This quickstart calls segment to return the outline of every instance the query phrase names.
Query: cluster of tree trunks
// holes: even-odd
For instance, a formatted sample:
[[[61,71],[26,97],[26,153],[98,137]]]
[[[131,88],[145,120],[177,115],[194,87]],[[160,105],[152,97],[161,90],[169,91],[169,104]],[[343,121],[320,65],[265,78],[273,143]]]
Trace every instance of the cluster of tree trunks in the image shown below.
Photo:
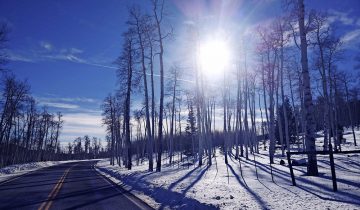
[[[153,170],[154,152],[157,172],[161,170],[162,154],[166,152],[169,164],[174,164],[174,155],[179,154],[179,161],[183,161],[183,156],[191,157],[194,163],[211,165],[215,154],[215,147],[220,146],[227,162],[229,156],[235,151],[235,158],[244,157],[248,160],[250,154],[258,153],[262,139],[264,149],[268,149],[270,165],[274,163],[275,152],[278,147],[283,157],[296,145],[297,149],[308,152],[308,175],[318,175],[315,151],[316,131],[324,130],[324,150],[328,150],[330,144],[334,144],[335,150],[341,150],[341,137],[339,127],[348,126],[352,129],[354,142],[356,146],[355,126],[360,124],[356,114],[359,101],[347,75],[336,68],[341,52],[341,43],[327,23],[326,15],[316,12],[306,12],[303,0],[285,1],[284,15],[267,24],[258,27],[256,33],[258,37],[255,48],[248,45],[250,37],[241,35],[233,71],[225,70],[221,88],[211,86],[199,62],[201,42],[203,38],[201,20],[197,19],[188,25],[188,55],[183,63],[188,66],[174,64],[166,73],[164,63],[164,47],[166,39],[170,33],[165,34],[164,19],[164,1],[152,1],[152,9],[148,14],[135,7],[129,10],[128,31],[124,35],[123,55],[118,58],[119,67],[118,76],[120,89],[104,100],[104,122],[107,126],[113,157],[124,160],[126,167],[131,168],[132,155],[136,155],[137,163],[145,159],[149,160],[149,171]],[[143,93],[143,106],[130,111],[132,94],[138,99],[138,92]],[[185,68],[194,80],[190,81],[180,78]],[[223,120],[222,129],[215,126],[217,115],[221,115]],[[159,89],[154,83],[154,76],[159,76]],[[156,108],[155,96],[159,96],[159,106]],[[222,115],[216,108],[216,102],[221,109]],[[169,81],[164,84],[164,77]],[[216,99],[221,94],[221,100]]]
[[[322,130],[324,138],[323,150],[341,150],[343,126],[351,128],[354,146],[356,144],[355,127],[360,125],[360,103],[357,90],[350,75],[336,66],[342,55],[341,42],[331,26],[326,15],[316,11],[306,12],[303,0],[292,0],[284,1],[284,14],[267,24],[258,27],[255,34],[258,38],[254,47],[248,45],[249,36],[241,35],[236,44],[240,46],[234,54],[236,58],[232,70],[224,69],[223,82],[220,88],[209,84],[207,76],[199,61],[201,44],[204,37],[201,18],[194,19],[188,26],[188,53],[182,64],[173,64],[170,68],[166,68],[166,40],[173,35],[166,25],[165,0],[150,0],[151,7],[144,11],[135,6],[129,9],[129,17],[126,31],[123,35],[123,44],[121,54],[116,61],[117,65],[118,89],[107,97],[102,104],[103,121],[107,129],[107,148],[102,148],[100,139],[85,136],[76,138],[73,143],[69,143],[65,151],[61,151],[59,137],[63,122],[61,113],[52,114],[45,108],[39,109],[27,83],[19,80],[4,69],[7,59],[5,48],[7,29],[6,24],[0,25],[0,72],[1,76],[0,121],[0,167],[12,164],[33,161],[56,160],[72,158],[94,158],[110,156],[111,164],[123,165],[131,170],[135,155],[137,165],[140,161],[148,160],[149,171],[154,171],[154,159],[156,164],[156,171],[161,171],[164,153],[170,165],[178,164],[191,158],[194,165],[212,164],[214,157],[216,162],[215,147],[221,147],[227,164],[229,155],[234,155],[236,159],[249,158],[249,154],[259,153],[261,139],[263,143],[263,149],[268,149],[270,165],[274,163],[275,152],[278,147],[283,157],[296,144],[298,150],[306,151],[308,155],[308,175],[318,175],[315,147],[316,132]],[[192,74],[192,80],[182,79],[183,72]],[[223,125],[216,127],[218,114],[222,117]],[[143,104],[135,105],[134,101],[140,100]]]
[[[19,80],[9,73],[2,73],[1,84],[2,88],[1,92],[0,101],[0,167],[8,165],[33,161],[41,161],[59,159],[57,154],[61,153],[60,146],[59,137],[63,122],[61,113],[59,112],[55,114],[50,113],[45,106],[42,110],[38,109],[35,99],[29,95],[30,88],[27,83]]]

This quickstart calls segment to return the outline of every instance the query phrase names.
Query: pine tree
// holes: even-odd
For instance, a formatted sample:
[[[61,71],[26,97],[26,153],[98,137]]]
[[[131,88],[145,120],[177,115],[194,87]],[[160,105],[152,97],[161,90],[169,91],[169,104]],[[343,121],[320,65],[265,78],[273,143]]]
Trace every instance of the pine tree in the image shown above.
[[[296,126],[295,116],[289,100],[288,97],[285,97],[284,103],[279,106],[278,109],[279,110],[283,110],[283,107],[285,107],[285,110],[288,121],[288,128],[290,140],[290,144],[291,142],[292,144],[296,142]],[[286,125],[284,123],[285,119],[284,114],[282,111],[278,111],[279,115],[276,118],[276,122],[280,120],[282,123],[282,125]],[[278,126],[278,123],[276,123],[275,133],[275,137],[277,141],[278,145],[280,142],[280,134]],[[282,135],[283,133],[283,137],[285,140],[285,126],[283,126],[282,129],[283,130]]]
[[[187,136],[191,139],[192,145],[192,152],[194,155],[195,151],[195,136],[197,132],[196,122],[196,118],[193,110],[193,106],[191,102],[190,103],[188,109],[189,110],[188,113],[187,124],[185,129]],[[188,147],[187,150],[190,150]]]
[[[189,106],[189,110],[188,115],[186,128],[185,128],[187,135],[191,136],[196,134],[197,129],[196,126],[196,120],[193,109],[193,105],[191,103]]]

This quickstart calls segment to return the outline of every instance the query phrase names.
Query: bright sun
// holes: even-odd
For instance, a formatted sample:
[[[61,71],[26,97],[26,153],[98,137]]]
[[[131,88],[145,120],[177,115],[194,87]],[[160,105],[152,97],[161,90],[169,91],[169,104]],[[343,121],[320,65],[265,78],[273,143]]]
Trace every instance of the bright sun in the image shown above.
[[[209,40],[203,43],[200,48],[199,57],[200,62],[202,71],[206,76],[212,77],[217,76],[221,76],[224,71],[230,60],[230,52],[228,47],[225,41],[217,39],[213,40]]]

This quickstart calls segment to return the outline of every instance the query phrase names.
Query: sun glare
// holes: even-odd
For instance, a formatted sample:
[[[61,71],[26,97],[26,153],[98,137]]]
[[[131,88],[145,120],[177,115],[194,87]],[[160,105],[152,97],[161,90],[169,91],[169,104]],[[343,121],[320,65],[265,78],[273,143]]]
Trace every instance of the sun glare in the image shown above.
[[[205,75],[210,77],[219,76],[223,73],[226,67],[229,63],[230,57],[230,52],[228,47],[225,41],[216,39],[218,40],[209,40],[203,43],[200,48],[200,54],[199,58],[201,66],[202,71]]]

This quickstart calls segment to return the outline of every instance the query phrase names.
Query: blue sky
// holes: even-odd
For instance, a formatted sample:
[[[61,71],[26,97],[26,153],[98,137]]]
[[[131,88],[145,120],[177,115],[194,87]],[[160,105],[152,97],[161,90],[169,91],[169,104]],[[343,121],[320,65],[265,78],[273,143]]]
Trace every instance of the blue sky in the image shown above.
[[[11,31],[9,35],[8,52],[11,60],[7,67],[13,71],[17,76],[28,81],[31,86],[32,95],[36,97],[41,105],[47,105],[52,111],[63,111],[65,122],[62,137],[63,141],[72,141],[75,137],[87,134],[104,138],[105,134],[104,129],[101,125],[101,114],[100,105],[104,97],[115,89],[116,81],[115,70],[113,62],[120,53],[122,40],[121,35],[124,31],[127,18],[127,8],[133,3],[149,8],[147,1],[95,0],[83,0],[61,1],[39,0],[32,1],[24,0],[0,0],[0,20],[7,21]],[[306,1],[308,8],[320,9],[329,13],[332,23],[337,25],[339,34],[345,42],[349,63],[353,62],[351,57],[360,44],[360,0],[345,0],[337,1],[318,0],[316,1]],[[235,24],[239,22],[250,25],[259,23],[274,17],[280,13],[280,0],[245,0],[243,1],[225,1],[230,3],[221,16]],[[169,20],[175,31],[174,43],[180,43],[185,23],[192,17],[192,11],[203,7],[204,15],[218,11],[219,1],[197,1],[195,6],[194,1],[184,0],[167,1]],[[178,45],[167,45],[168,54],[167,67],[169,67],[170,60],[178,61],[181,54]],[[351,64],[346,68],[352,68]]]

